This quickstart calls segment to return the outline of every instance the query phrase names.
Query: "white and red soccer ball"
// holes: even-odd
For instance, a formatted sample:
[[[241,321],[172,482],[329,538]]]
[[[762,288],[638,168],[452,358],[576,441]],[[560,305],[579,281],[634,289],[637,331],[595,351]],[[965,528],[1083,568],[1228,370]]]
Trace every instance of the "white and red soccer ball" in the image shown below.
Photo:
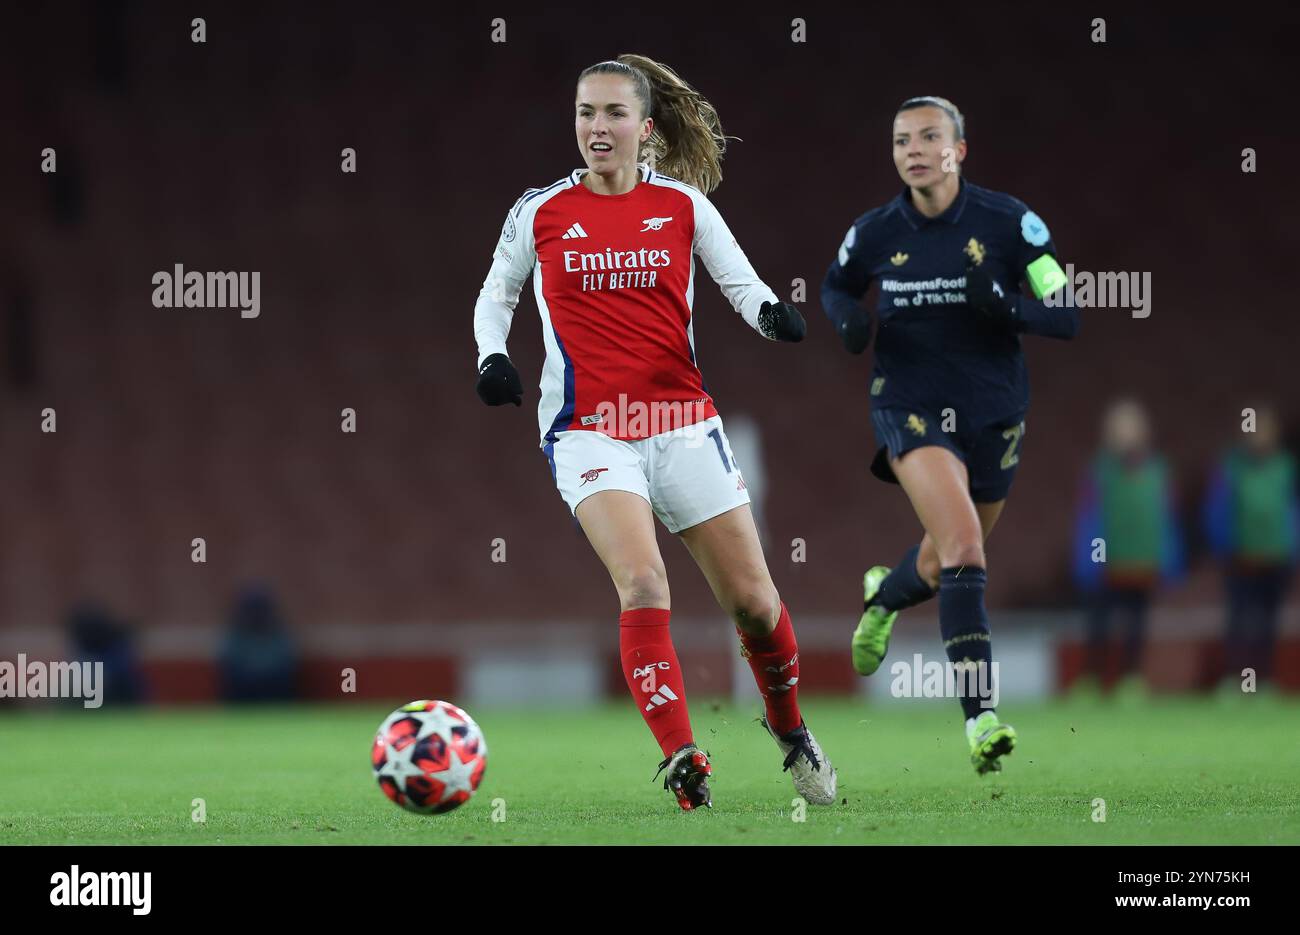
[[[451,703],[435,700],[419,700],[405,705],[390,714],[380,726],[372,746],[371,761],[380,788],[390,800],[408,810],[423,814],[435,814],[450,811],[467,802],[478,788],[486,768],[487,747],[480,728],[466,712]]]

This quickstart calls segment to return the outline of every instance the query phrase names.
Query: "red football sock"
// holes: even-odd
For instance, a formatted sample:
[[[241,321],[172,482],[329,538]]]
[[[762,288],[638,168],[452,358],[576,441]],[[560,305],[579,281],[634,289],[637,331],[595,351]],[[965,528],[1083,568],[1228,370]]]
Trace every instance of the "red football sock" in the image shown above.
[[[684,679],[669,631],[670,611],[666,609],[647,608],[624,611],[620,616],[620,649],[624,675],[633,697],[666,757],[683,744],[693,741],[684,689]]]
[[[738,630],[745,654],[765,703],[768,722],[777,733],[782,735],[798,727],[802,722],[797,700],[797,686],[799,675],[798,647],[788,611],[783,601],[780,615],[773,633],[766,636],[749,636]]]

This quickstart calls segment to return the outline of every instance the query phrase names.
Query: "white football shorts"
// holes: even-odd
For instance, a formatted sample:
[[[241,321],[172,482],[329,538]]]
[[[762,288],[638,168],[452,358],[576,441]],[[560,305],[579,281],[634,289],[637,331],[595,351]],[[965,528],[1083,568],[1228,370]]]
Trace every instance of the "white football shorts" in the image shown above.
[[[677,533],[751,501],[725,433],[720,416],[640,440],[620,441],[593,429],[557,432],[556,441],[544,447],[558,490],[572,513],[589,495],[605,490],[629,491],[643,497],[670,532]]]

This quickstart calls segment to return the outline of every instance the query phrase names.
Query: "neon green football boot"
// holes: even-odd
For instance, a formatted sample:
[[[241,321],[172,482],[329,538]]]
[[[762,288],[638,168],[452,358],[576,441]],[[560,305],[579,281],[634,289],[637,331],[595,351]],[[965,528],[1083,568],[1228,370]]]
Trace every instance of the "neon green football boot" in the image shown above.
[[[1000,722],[994,710],[986,710],[973,720],[968,722],[966,730],[971,750],[971,761],[979,775],[983,775],[989,772],[1002,770],[1000,757],[1010,754],[1016,745],[1017,737],[1016,730],[1012,726]]]
[[[874,604],[864,611],[852,639],[852,663],[858,675],[869,676],[879,668],[887,652],[891,632],[899,611],[888,611]],[[890,571],[887,566],[874,566],[864,574],[864,603],[871,600]]]

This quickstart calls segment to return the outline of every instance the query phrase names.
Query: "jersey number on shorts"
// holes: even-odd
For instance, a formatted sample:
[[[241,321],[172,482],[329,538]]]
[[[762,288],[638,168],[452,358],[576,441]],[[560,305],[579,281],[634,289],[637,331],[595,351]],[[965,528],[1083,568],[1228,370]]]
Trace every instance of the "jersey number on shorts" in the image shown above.
[[[1019,456],[1016,450],[1024,432],[1024,422],[1002,431],[1002,437],[1011,441],[1000,462],[1001,469],[1006,470],[1018,464]]]
[[[719,455],[727,473],[731,473],[732,467],[727,458],[720,435],[720,430],[716,428],[707,433],[713,439],[717,447]]]

